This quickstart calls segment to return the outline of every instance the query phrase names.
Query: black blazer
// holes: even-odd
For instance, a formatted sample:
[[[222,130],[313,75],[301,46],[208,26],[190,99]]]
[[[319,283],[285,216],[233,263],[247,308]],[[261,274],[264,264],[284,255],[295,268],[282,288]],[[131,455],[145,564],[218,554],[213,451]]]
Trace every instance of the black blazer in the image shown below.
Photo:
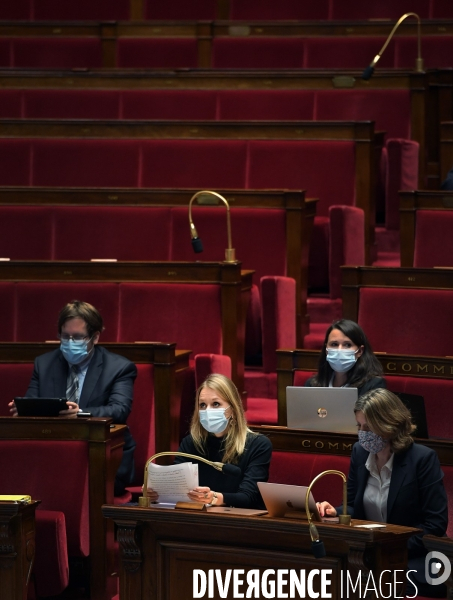
[[[95,417],[111,417],[115,423],[125,424],[132,407],[133,395],[133,386],[137,373],[136,366],[126,358],[108,351],[105,348],[95,345],[94,355],[89,364],[83,386],[79,404],[81,409],[88,411]],[[59,348],[36,358],[32,378],[25,396],[32,397],[65,397],[69,366]],[[133,481],[134,469],[133,456],[135,447],[135,443],[128,429],[125,434],[125,444],[123,450],[123,458],[117,473],[115,483],[115,493],[119,494]]]
[[[406,451],[395,454],[394,459],[387,505],[387,523],[423,529],[423,533],[411,537],[408,542],[409,556],[421,555],[426,553],[421,537],[426,534],[441,536],[445,534],[448,523],[448,501],[443,482],[443,474],[436,452],[425,446],[413,443]],[[363,499],[365,489],[369,475],[369,471],[365,466],[369,453],[357,442],[353,448],[348,479],[348,511],[354,518],[365,519]]]

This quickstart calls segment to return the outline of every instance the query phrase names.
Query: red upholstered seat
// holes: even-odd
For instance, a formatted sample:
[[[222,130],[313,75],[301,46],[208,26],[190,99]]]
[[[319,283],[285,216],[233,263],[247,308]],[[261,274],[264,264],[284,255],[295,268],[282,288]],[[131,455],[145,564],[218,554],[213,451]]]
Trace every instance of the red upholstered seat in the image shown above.
[[[437,18],[453,18],[453,4],[448,0],[431,0],[431,13],[430,17],[434,19]]]
[[[47,0],[44,2],[33,2],[33,18],[36,20],[67,20],[71,21],[88,20],[102,20],[106,21],[117,20],[129,20],[130,16],[129,8],[131,3],[127,0],[97,0],[94,2],[91,0],[79,0],[75,3],[62,2],[59,0]]]
[[[18,90],[6,90],[4,89],[0,91],[0,118],[19,118],[22,116],[21,109],[21,99],[22,93]],[[6,66],[6,57],[2,59],[2,50],[3,46],[0,40],[0,66]]]
[[[0,185],[5,186],[25,186],[32,185],[30,167],[31,157],[29,140],[21,139],[0,139]]]
[[[42,501],[37,510],[37,537],[36,541],[37,553],[42,555],[34,569],[38,593],[45,595],[56,594],[67,585],[68,569],[67,556],[84,557],[89,555],[88,445],[84,442],[74,441],[8,440],[2,439],[0,443],[0,476],[3,494],[25,493]],[[64,547],[65,539],[62,529],[63,519],[59,513],[63,513],[66,526],[67,549]],[[40,518],[40,511],[53,511],[53,516],[46,513]]]
[[[41,341],[51,339],[56,339],[57,333],[56,315],[69,300],[76,298],[89,302],[99,309],[107,325],[102,335],[103,341],[118,341],[118,331],[117,327],[119,307],[118,292],[118,285],[114,283],[86,283],[46,282],[34,283],[23,282],[15,284],[15,311],[9,314],[15,314],[15,329],[12,341]]]
[[[119,117],[120,103],[120,92],[113,90],[55,90],[40,89],[38,90],[28,89],[23,91],[24,106],[23,110],[25,118],[80,119],[115,119]]]
[[[448,35],[434,36],[428,36],[424,35],[422,45],[422,55],[425,68],[447,68],[451,67],[451,57],[453,54],[453,42],[452,37]],[[417,55],[417,39],[414,35],[413,37],[407,37],[395,38],[395,62],[394,66],[397,68],[414,68]]]
[[[198,60],[197,53],[197,42],[195,37],[191,38],[132,38],[120,37],[117,41],[117,67],[122,68],[196,68]]]
[[[230,19],[247,20],[327,20],[329,17],[329,0],[319,0],[316,2],[302,2],[299,0],[282,0],[278,2],[274,0],[230,0]]]
[[[31,6],[32,0],[18,0],[14,3],[4,2],[0,4],[0,20],[27,20],[31,18]]]
[[[396,139],[392,138],[387,140],[386,144],[387,152],[387,169],[385,185],[385,214],[386,228],[392,230],[399,230],[399,196],[398,192],[401,190],[414,190],[418,188],[419,143],[408,139]]]
[[[1,206],[0,211],[0,257],[15,260],[52,260],[52,250],[54,240],[50,208],[43,206]]]
[[[372,59],[377,53],[385,42],[385,38],[368,36],[349,38],[344,36],[330,37],[327,44],[325,38],[321,37],[305,38],[304,43],[305,50],[303,68],[356,68],[363,69]],[[391,43],[378,63],[380,68],[391,68],[394,64],[394,47]]]
[[[206,284],[147,284],[121,283],[120,291],[119,339],[133,341],[159,341],[172,340],[176,342],[179,348],[191,348],[195,354],[208,352],[222,354],[222,328],[220,294],[220,286]]]
[[[1,383],[0,394],[0,416],[10,416],[8,404],[15,396],[24,396],[28,388],[33,371],[33,363],[0,363],[0,379]]]
[[[379,0],[379,2],[345,2],[341,0],[333,0],[331,18],[334,20],[354,20],[377,19],[389,19],[396,20],[403,14],[407,12],[415,12],[425,19],[429,17],[429,1],[425,0],[397,0]]]
[[[282,68],[300,68],[304,66],[304,38],[292,37],[269,38],[253,37],[215,37],[212,43],[212,67],[217,68],[271,68],[275,69]]]
[[[447,290],[384,288],[361,288],[360,295],[358,322],[367,334],[373,350],[406,355],[445,356],[451,356],[451,346],[449,335],[443,334],[453,330],[453,313],[451,309],[453,301],[453,291]]]
[[[134,140],[71,139],[37,139],[32,141],[24,140],[17,140],[25,144],[29,142],[33,150],[32,179],[24,185],[76,187],[139,187],[139,159],[140,147]],[[1,178],[0,184],[9,184]],[[20,182],[14,182],[8,185],[20,185]]]
[[[195,188],[201,189],[224,188],[244,188],[246,180],[247,150],[247,142],[239,140],[148,140],[143,142],[143,165],[140,187]]]
[[[194,357],[195,363],[195,380],[197,389],[211,373],[218,373],[230,378],[232,373],[231,366],[231,360],[229,356],[216,354],[199,354]]]
[[[211,0],[192,0],[189,2],[184,1],[168,2],[164,0],[147,0],[144,2],[145,8],[145,18],[152,20],[212,20],[217,18],[216,9],[216,3]]]
[[[15,334],[15,321],[16,317],[15,294],[15,284],[11,282],[0,282],[0,313],[4,315],[9,315],[9,318],[3,320],[1,336],[4,341],[13,341]]]
[[[57,38],[47,37],[43,38],[24,37],[11,39],[12,46],[11,67],[21,68],[25,67],[30,68],[98,68],[102,66],[102,51],[100,38],[79,37],[75,38]]]
[[[152,261],[163,261],[170,260],[170,208],[160,207],[144,207],[94,206],[90,207],[60,206],[53,209],[55,220],[54,260],[89,260],[95,258],[115,258],[119,260]],[[84,244],[75,244],[71,231],[83,233]]]
[[[217,120],[261,120],[311,120],[313,117],[315,97],[315,92],[308,90],[222,90],[218,92],[218,107]]]
[[[185,90],[121,90],[121,112],[120,117],[124,119],[175,119],[212,120],[216,119],[217,101],[217,90]]]
[[[416,215],[415,241],[414,256],[414,267],[426,267],[431,268],[437,266],[453,266],[453,211],[447,210],[438,210],[434,211],[426,210],[417,210]]]

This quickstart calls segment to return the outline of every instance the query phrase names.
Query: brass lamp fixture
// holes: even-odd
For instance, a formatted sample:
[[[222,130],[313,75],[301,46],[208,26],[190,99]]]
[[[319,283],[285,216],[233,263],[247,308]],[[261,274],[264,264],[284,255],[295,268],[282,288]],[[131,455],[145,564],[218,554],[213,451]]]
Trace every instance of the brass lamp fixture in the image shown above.
[[[210,461],[202,457],[182,452],[165,451],[165,452],[156,453],[147,460],[144,472],[143,495],[139,499],[139,507],[149,507],[151,504],[147,491],[147,487],[149,464],[154,460],[162,456],[180,456],[203,462],[222,472],[227,475],[236,475],[241,473],[240,468],[235,465],[225,463]]]
[[[417,39],[418,47],[415,68],[415,72],[423,72],[424,68],[424,64],[421,55],[421,21],[419,15],[413,12],[409,12],[400,17],[400,18],[395,25],[380,51],[374,58],[368,67],[364,71],[362,75],[362,79],[369,80],[373,74],[376,63],[378,62],[396,31],[403,21],[410,17],[415,17],[417,20]]]
[[[309,485],[306,492],[305,501],[305,508],[309,525],[309,531],[312,542],[312,552],[316,558],[322,558],[326,556],[325,548],[323,543],[320,539],[318,531],[312,520],[311,514],[309,508],[309,499],[312,487],[317,481],[326,475],[332,474],[340,476],[343,480],[343,513],[339,517],[339,523],[343,525],[350,525],[351,521],[351,516],[347,514],[347,479],[345,474],[337,470],[326,470],[315,477]]]
[[[199,253],[203,251],[203,245],[197,231],[192,219],[192,205],[193,201],[202,196],[212,196],[221,201],[225,204],[227,211],[227,241],[228,245],[225,251],[225,262],[231,263],[236,261],[235,254],[235,250],[232,246],[231,226],[230,209],[228,201],[221,195],[214,191],[204,190],[205,191],[200,191],[193,195],[189,203],[189,222],[193,248],[196,253]]]

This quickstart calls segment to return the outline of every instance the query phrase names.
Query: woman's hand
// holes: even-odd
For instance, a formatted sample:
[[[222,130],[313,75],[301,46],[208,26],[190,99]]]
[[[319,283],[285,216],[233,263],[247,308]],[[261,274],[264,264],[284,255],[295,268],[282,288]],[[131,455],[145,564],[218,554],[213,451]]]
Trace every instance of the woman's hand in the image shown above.
[[[220,493],[216,493],[208,487],[200,487],[195,488],[188,493],[190,500],[207,504],[213,504],[219,506],[223,504],[223,495]]]
[[[68,409],[59,411],[59,415],[68,418],[74,418],[76,417],[78,412],[79,412],[79,405],[76,403],[71,401],[67,401],[66,403],[68,407]]]
[[[157,503],[158,501],[158,496],[159,498],[157,491],[156,491],[151,488],[147,488],[147,495],[151,502],[153,503]],[[143,485],[142,487],[142,492],[143,490]]]
[[[323,502],[317,502],[316,505],[319,513],[321,517],[333,517],[337,516],[337,512],[335,508],[329,503],[325,501]]]
[[[17,417],[18,415],[17,409],[15,404],[14,400],[8,404],[9,410],[9,411],[13,417]]]

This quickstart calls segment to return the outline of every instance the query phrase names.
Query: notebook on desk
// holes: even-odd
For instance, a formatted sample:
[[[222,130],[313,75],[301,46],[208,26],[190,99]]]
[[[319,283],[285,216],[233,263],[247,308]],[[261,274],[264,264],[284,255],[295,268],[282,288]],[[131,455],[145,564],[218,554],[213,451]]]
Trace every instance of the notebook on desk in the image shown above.
[[[357,427],[353,409],[358,397],[358,388],[310,387],[301,387],[289,386],[286,388],[287,422],[288,428],[355,434],[357,433]]]

